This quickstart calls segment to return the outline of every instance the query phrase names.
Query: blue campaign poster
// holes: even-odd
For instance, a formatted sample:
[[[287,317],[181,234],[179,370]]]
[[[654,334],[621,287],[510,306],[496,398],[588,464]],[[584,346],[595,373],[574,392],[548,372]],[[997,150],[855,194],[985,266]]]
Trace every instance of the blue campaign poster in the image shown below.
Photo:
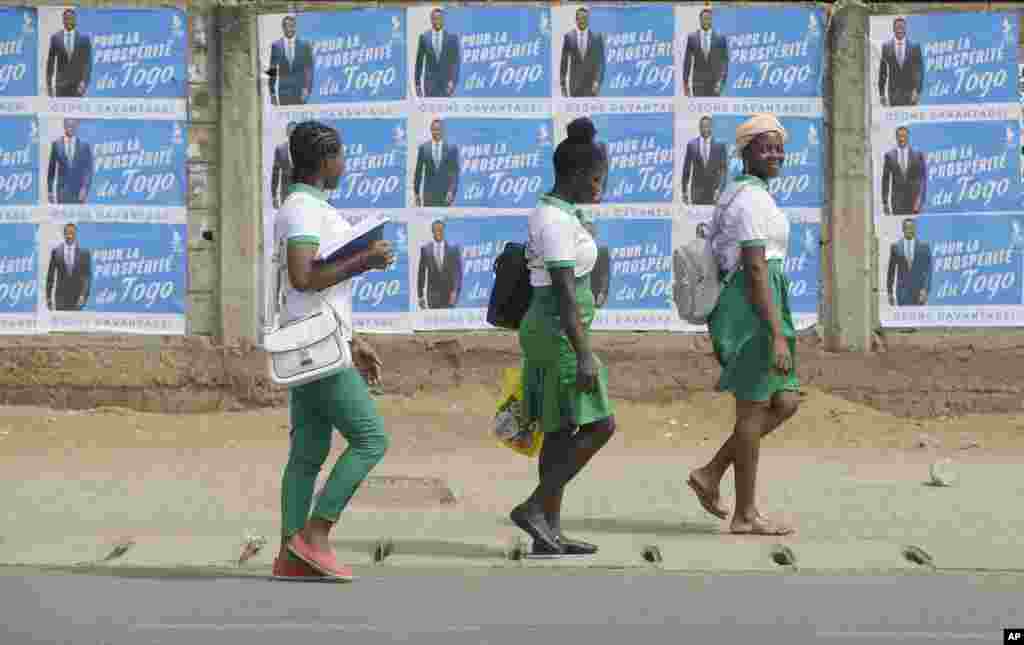
[[[288,75],[301,75],[302,84],[310,90],[306,104],[373,102],[402,100],[407,97],[405,9],[373,8],[299,14],[294,16],[296,32],[292,66],[288,64],[289,52],[284,40],[281,25],[277,25],[278,36],[271,45],[269,67],[277,71],[282,82],[288,83]]]
[[[457,118],[443,120],[443,142],[449,146],[447,153],[454,162],[444,164],[446,187],[454,191],[454,207],[514,208],[533,208],[540,194],[550,189],[554,182],[552,159],[553,149],[553,128],[551,119],[513,119]],[[416,169],[414,175],[414,188],[424,193],[424,205],[430,205],[426,174],[431,152],[429,142],[425,141],[417,147]]]
[[[604,203],[618,204],[671,202],[673,197],[674,145],[674,122],[672,113],[652,113],[648,114],[602,114],[591,117],[597,130],[596,142],[605,146],[609,162],[609,171],[602,199]]]
[[[442,32],[445,38],[440,47],[440,58],[437,58],[434,30],[430,22],[409,25],[410,39],[415,47],[414,84],[419,95],[430,98],[481,99],[509,98],[522,99],[550,98],[551,92],[551,17],[549,8],[525,6],[506,7],[490,4],[468,7],[452,7],[444,9],[441,14]]]
[[[907,305],[907,294],[916,294],[922,289],[928,290],[927,305],[948,306],[1022,305],[1021,265],[1024,260],[1024,214],[1012,216],[986,215],[958,216],[926,216],[916,218],[911,241],[906,236],[890,244],[886,287],[896,296],[898,305]],[[910,272],[901,273],[900,260],[908,257],[913,257]],[[909,243],[913,244],[912,256],[904,248]]]
[[[769,191],[781,208],[815,208],[823,206],[825,189],[824,166],[825,152],[823,122],[821,118],[784,117],[780,119],[787,132],[788,138],[785,147],[787,159],[780,175],[769,182]],[[712,140],[725,144],[728,163],[727,180],[742,173],[742,162],[735,154],[736,128],[750,116],[736,115],[715,115],[711,117],[712,123]],[[699,136],[699,132],[695,132],[694,137]]]
[[[882,134],[890,141],[876,158],[875,171],[880,181],[880,195],[883,211],[896,214],[1012,211],[1020,208],[1019,150],[1019,124],[1015,121],[962,121],[918,123],[894,128],[892,135]]]
[[[395,256],[395,262],[389,269],[370,271],[353,279],[353,312],[358,314],[397,313],[405,313],[411,311],[411,302],[409,286],[409,267],[408,226],[403,222],[389,222],[384,226],[383,239],[391,241]]]
[[[785,267],[786,274],[790,281],[789,297],[791,311],[795,314],[814,314],[818,312],[819,292],[820,249],[820,223],[795,223],[791,225],[789,247]]]
[[[598,263],[591,277],[591,284],[599,303],[607,275],[607,300],[603,308],[611,310],[665,310],[671,308],[672,260],[671,238],[672,222],[667,219],[598,218],[595,222]]]
[[[1015,102],[1018,98],[1016,78],[1018,52],[1019,18],[1017,14],[1005,12],[959,12],[896,16],[883,20],[876,18],[873,24],[886,27],[873,39],[882,41],[876,74],[878,86],[874,90],[886,105],[953,105]]]
[[[185,123],[177,121],[147,121],[144,128],[133,120],[94,119],[82,120],[68,118],[55,122],[63,130],[51,140],[43,142],[48,148],[47,193],[55,203],[82,203],[102,205],[184,206],[186,189],[185,162]],[[70,135],[74,137],[75,144],[67,143]],[[68,145],[74,145],[75,150],[69,154]]]
[[[33,205],[38,203],[39,199],[38,179],[39,175],[39,130],[37,118],[33,116],[2,116],[0,120],[0,205]]]
[[[821,96],[822,65],[824,58],[825,13],[823,9],[815,8],[773,6],[764,8],[715,6],[711,11],[712,50],[722,69],[718,78],[723,79],[720,96],[742,98],[808,98]],[[692,83],[701,81],[703,48],[700,33],[700,16],[695,13],[696,23],[686,26],[685,45],[683,59],[684,78]],[[696,96],[714,95],[697,91]]]
[[[670,5],[645,6],[638,4],[630,7],[610,7],[594,6],[589,9],[587,28],[591,34],[589,48],[601,48],[594,55],[602,54],[593,73],[594,79],[590,87],[581,87],[579,81],[574,84],[571,74],[573,67],[571,53],[577,50],[578,22],[565,35],[559,34],[560,87],[565,87],[567,96],[636,97],[675,97],[674,41],[675,25],[674,8]]]
[[[103,9],[78,8],[58,11],[65,28],[45,35],[46,59],[45,80],[47,89],[56,89],[55,95],[88,98],[134,98],[157,99],[182,98],[186,96],[187,19],[184,10],[173,8],[147,9]],[[68,56],[68,38],[75,38],[70,47],[72,64],[64,66],[61,62]],[[66,30],[69,11],[73,21],[74,36],[70,36]]]
[[[328,191],[329,203],[339,209],[403,208],[406,204],[406,183],[407,132],[405,118],[387,119],[362,119],[322,120],[324,124],[337,129],[341,137],[345,158],[345,170],[336,189]]]
[[[99,223],[83,222],[77,225],[78,245],[91,265],[92,281],[84,311],[135,314],[185,314],[187,263],[187,226],[174,224]]]
[[[487,308],[494,279],[493,262],[506,243],[512,241],[522,243],[526,241],[528,233],[527,216],[470,216],[443,219],[442,240],[447,246],[446,261],[442,263],[444,284],[451,285],[451,291],[440,294],[432,294],[429,283],[434,239],[428,241],[420,248],[417,275],[417,295],[424,300],[427,308],[437,308],[448,305],[450,296],[454,293],[457,308]]]
[[[0,97],[19,97],[36,96],[38,92],[38,54],[37,13],[35,8],[21,7],[2,7],[0,11]]]
[[[38,274],[37,241],[40,225],[31,223],[2,223],[0,227],[0,315],[9,314],[29,314],[37,311],[38,291],[41,287]]]

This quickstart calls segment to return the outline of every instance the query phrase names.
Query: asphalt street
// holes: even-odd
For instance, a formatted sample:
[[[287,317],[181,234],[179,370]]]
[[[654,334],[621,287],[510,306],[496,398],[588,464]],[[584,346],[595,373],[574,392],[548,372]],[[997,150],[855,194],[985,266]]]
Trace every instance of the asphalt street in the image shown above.
[[[448,570],[364,569],[354,584],[288,583],[250,577],[113,575],[0,569],[0,641],[3,645],[66,644],[142,645],[328,643],[450,645],[670,644],[741,643],[999,643],[1003,626],[1023,626],[1024,575],[927,573],[892,576],[785,574],[671,574],[654,571]]]

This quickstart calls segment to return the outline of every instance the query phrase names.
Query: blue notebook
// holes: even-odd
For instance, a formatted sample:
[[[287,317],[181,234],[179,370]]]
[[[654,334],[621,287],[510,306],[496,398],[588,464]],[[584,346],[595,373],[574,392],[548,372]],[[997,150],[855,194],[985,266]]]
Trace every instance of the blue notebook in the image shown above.
[[[328,263],[347,258],[368,248],[372,242],[383,240],[383,227],[390,219],[383,215],[374,215],[364,218],[345,232],[326,231],[321,240],[320,251],[317,263]]]

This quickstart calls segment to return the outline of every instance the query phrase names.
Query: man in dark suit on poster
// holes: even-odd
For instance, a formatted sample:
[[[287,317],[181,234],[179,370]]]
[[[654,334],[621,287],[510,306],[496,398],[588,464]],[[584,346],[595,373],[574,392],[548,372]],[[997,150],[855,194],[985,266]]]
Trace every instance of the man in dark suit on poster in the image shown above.
[[[728,77],[729,57],[727,38],[712,31],[712,9],[704,9],[700,14],[701,29],[690,33],[687,37],[683,65],[683,90],[685,95],[696,97],[713,97],[722,95]],[[692,90],[691,87],[691,66],[692,68]]]
[[[924,68],[921,46],[906,38],[906,20],[901,17],[895,19],[893,25],[894,38],[883,44],[878,75],[878,89],[882,105],[895,107],[917,105],[923,92]]]
[[[306,104],[312,92],[314,68],[312,48],[309,42],[296,37],[297,24],[295,16],[286,16],[282,22],[283,37],[272,44],[271,48],[269,78],[269,91],[272,104],[285,106]]]
[[[422,246],[420,252],[417,287],[419,307],[423,309],[453,308],[456,304],[462,287],[463,272],[461,248],[450,244],[444,239],[445,227],[443,221],[437,220],[431,224],[433,240]]]
[[[606,60],[603,34],[592,32],[589,28],[589,10],[581,7],[576,13],[576,29],[566,33],[563,40],[560,67],[560,85],[563,96],[576,97],[593,97],[598,96],[604,76]]]
[[[927,166],[924,154],[911,148],[909,141],[909,130],[905,127],[901,127],[896,130],[897,147],[884,154],[881,188],[884,215],[908,215],[920,213],[926,202],[927,194]]]
[[[88,300],[91,288],[91,255],[89,251],[81,249],[78,243],[76,225],[69,223],[64,228],[64,241],[52,249],[47,273],[45,294],[48,309],[60,311],[77,311],[82,309]]]
[[[50,39],[46,67],[45,85],[49,96],[64,97],[84,97],[90,82],[92,63],[92,53],[91,38],[87,35],[81,34],[76,28],[76,12],[72,9],[66,9],[62,16],[64,29],[53,34]]]
[[[435,8],[430,15],[432,29],[423,32],[418,39],[414,76],[414,87],[418,97],[449,97],[454,96],[459,80],[461,58],[459,39],[457,35],[444,31],[444,15],[441,9]]]
[[[296,126],[296,122],[288,122],[286,130],[287,134],[284,142],[278,145],[275,149],[272,168],[271,191],[274,209],[279,209],[286,196],[285,191],[291,182],[292,168],[291,152],[289,146],[290,137]]]
[[[49,201],[61,204],[83,204],[87,200],[93,176],[93,157],[91,145],[82,141],[77,135],[78,121],[74,119],[64,119],[65,136],[52,141],[47,174],[47,196]]]
[[[447,207],[454,203],[458,188],[460,169],[459,150],[457,145],[446,143],[444,139],[443,124],[438,118],[431,123],[431,140],[422,144],[418,148],[416,166],[414,173],[414,199],[417,207]]]
[[[712,133],[712,120],[710,116],[703,116],[699,122],[700,135],[687,143],[682,174],[682,197],[684,202],[699,205],[712,205],[716,203],[725,182],[727,171],[726,147],[724,143],[714,141]]]
[[[889,304],[893,306],[918,306],[926,304],[930,288],[932,273],[932,255],[930,245],[916,238],[916,227],[914,219],[904,219],[903,224],[903,239],[891,244],[887,275],[887,290]]]
[[[607,303],[610,287],[610,255],[608,246],[599,244],[596,263],[590,275],[591,281],[591,287],[595,300],[595,305],[600,308]],[[584,224],[585,228],[596,242],[598,238],[595,222],[589,221]]]

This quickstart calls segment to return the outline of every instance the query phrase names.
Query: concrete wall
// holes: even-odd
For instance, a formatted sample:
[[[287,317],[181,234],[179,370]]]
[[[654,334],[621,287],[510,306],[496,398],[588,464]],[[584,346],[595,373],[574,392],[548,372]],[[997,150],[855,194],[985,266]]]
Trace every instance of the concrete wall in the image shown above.
[[[191,56],[189,86],[189,141],[190,221],[188,317],[188,338],[58,335],[43,337],[0,337],[0,403],[37,403],[69,408],[104,403],[151,410],[172,410],[191,396],[189,409],[208,409],[236,401],[280,399],[266,394],[260,354],[251,349],[257,333],[260,280],[257,273],[261,254],[259,93],[261,88],[255,20],[259,14],[308,9],[341,10],[366,3],[301,3],[194,0],[189,3]],[[878,328],[877,245],[870,206],[869,149],[864,87],[869,15],[937,11],[980,11],[1019,8],[1011,3],[864,4],[855,0],[833,4],[825,122],[831,149],[827,157],[828,200],[822,234],[822,294],[819,330],[829,351],[869,351],[882,340]],[[162,1],[115,2],[84,0],[78,6],[163,6]],[[955,330],[960,335],[990,334],[994,331]],[[948,339],[950,330],[936,330],[932,337]]]

